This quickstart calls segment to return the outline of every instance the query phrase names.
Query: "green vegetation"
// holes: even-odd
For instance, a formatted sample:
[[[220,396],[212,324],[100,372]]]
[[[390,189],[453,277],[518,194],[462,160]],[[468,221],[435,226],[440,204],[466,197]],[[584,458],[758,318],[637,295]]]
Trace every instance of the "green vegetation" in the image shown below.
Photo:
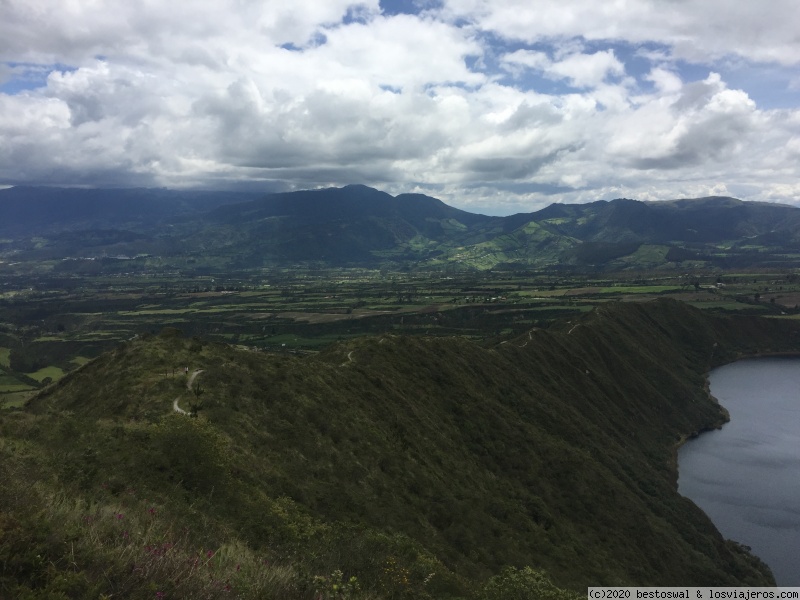
[[[396,197],[359,185],[340,188],[263,196],[224,194],[202,198],[198,194],[147,190],[120,190],[101,201],[103,190],[0,189],[0,231],[10,238],[0,248],[0,271],[11,274],[39,274],[67,281],[82,277],[147,277],[180,274],[194,276],[280,268],[331,269],[340,267],[386,269],[395,271],[456,269],[482,272],[506,269],[550,269],[570,273],[651,270],[682,272],[692,269],[794,268],[800,255],[800,210],[794,207],[717,197],[667,202],[640,202],[626,198],[573,205],[553,205],[536,212],[494,218],[465,212],[423,195],[403,194]],[[14,299],[17,291],[0,289],[0,298]]]
[[[48,366],[40,369],[35,372],[29,373],[27,375],[40,383],[44,383],[46,379],[49,382],[56,381],[64,376],[64,372],[61,368],[53,366]]]
[[[12,391],[0,392],[0,408],[19,408],[25,405],[26,402],[33,397],[36,391],[29,388],[28,389],[16,392]]]
[[[10,597],[97,597],[101,594],[129,597],[223,597],[229,590],[246,598],[496,598],[582,595],[586,585],[772,585],[768,569],[737,544],[723,540],[702,512],[675,492],[674,447],[689,434],[720,425],[726,417],[703,388],[705,369],[747,353],[798,350],[794,322],[738,317],[713,317],[671,300],[648,303],[610,303],[570,321],[484,347],[462,338],[382,335],[354,339],[309,356],[265,353],[181,336],[173,329],[129,341],[44,390],[23,410],[0,412],[0,554],[4,563],[0,591]],[[186,389],[185,365],[198,371],[196,393]],[[171,408],[175,397],[197,417],[176,414]]]
[[[5,239],[0,255],[0,597],[29,598],[458,598],[479,600],[577,597],[590,585],[770,585],[770,573],[747,549],[722,538],[702,512],[675,491],[674,449],[687,436],[722,424],[726,415],[704,391],[704,373],[714,365],[756,352],[797,352],[800,281],[796,272],[798,209],[716,198],[653,204],[624,200],[549,207],[537,213],[500,218],[471,215],[421,195],[390,196],[360,185],[342,189],[258,197],[221,195],[128,190],[100,203],[103,192],[12,188],[1,207],[15,217],[0,220]],[[200,373],[189,387],[184,367]]]
[[[695,271],[684,273],[567,274],[547,271],[419,272],[355,269],[274,271],[266,269],[232,274],[161,277],[144,276],[75,278],[67,281],[30,275],[7,280],[25,293],[0,302],[0,357],[7,371],[26,385],[38,387],[43,377],[23,379],[43,368],[59,368],[65,373],[91,358],[136,335],[156,332],[166,326],[178,327],[187,334],[274,351],[320,351],[330,344],[360,336],[385,333],[442,336],[456,335],[490,343],[524,333],[530,326],[545,327],[550,322],[587,311],[613,300],[639,301],[669,296],[717,313],[767,314],[786,317],[797,313],[800,302],[800,279],[791,271],[771,270],[749,274],[721,271]]]

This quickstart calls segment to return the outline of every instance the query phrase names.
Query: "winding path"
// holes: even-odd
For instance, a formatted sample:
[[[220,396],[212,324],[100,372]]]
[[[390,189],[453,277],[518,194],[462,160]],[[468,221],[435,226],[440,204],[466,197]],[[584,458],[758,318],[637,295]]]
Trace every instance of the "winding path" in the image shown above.
[[[353,358],[352,357],[354,351],[350,351],[347,355],[348,360],[340,364],[340,368],[348,365],[351,363],[355,362]]]
[[[195,379],[200,373],[204,372],[204,369],[199,369],[192,372],[186,383],[187,390],[191,391],[192,385]],[[181,408],[178,404],[180,396],[173,401],[173,410],[178,413],[186,415],[189,415],[189,412]]]

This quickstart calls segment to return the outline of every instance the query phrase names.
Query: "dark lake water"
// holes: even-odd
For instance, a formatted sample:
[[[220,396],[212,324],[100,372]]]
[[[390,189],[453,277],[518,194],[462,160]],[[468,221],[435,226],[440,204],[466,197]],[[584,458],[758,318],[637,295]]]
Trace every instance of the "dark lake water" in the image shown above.
[[[704,510],[724,536],[747,545],[772,568],[779,586],[800,586],[800,358],[760,358],[740,361],[714,370],[709,376],[711,392],[730,413],[731,421],[720,430],[706,433],[686,443],[678,452],[679,476],[679,492],[692,500]]]

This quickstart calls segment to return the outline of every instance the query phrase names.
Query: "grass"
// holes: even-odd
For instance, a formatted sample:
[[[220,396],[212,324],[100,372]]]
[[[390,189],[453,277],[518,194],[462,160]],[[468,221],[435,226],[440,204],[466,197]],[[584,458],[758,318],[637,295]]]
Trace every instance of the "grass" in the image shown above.
[[[0,347],[0,367],[8,368],[10,365],[10,349],[5,347]]]
[[[767,307],[732,301],[715,301],[689,301],[686,303],[701,309],[715,309],[737,311],[766,312],[765,311],[769,310]]]
[[[618,260],[622,263],[629,263],[637,266],[643,268],[654,265],[663,264],[668,250],[668,246],[643,244],[640,248],[633,253]]]
[[[26,391],[19,391],[0,394],[0,408],[20,408],[35,394],[35,390],[30,389]]]
[[[0,370],[0,392],[5,393],[10,392],[23,391],[32,389],[32,386],[21,382],[15,377],[13,375]]]
[[[284,345],[288,348],[323,348],[340,339],[356,337],[359,335],[355,334],[340,336],[322,336],[313,338],[309,338],[288,334],[259,338],[257,337],[253,340],[257,343],[266,345],[272,347],[282,346]]]
[[[53,381],[57,381],[63,377],[65,373],[61,368],[54,366],[48,366],[31,373],[27,373],[27,376],[41,383],[44,379],[49,378]]]
[[[679,291],[683,289],[679,286],[667,285],[654,285],[650,286],[620,286],[602,287],[599,291],[604,294],[614,293],[637,294],[659,293]]]
[[[92,502],[51,494],[41,486],[34,486],[32,490],[26,490],[27,501],[39,507],[38,524],[28,527],[0,522],[5,538],[0,554],[12,571],[24,566],[36,574],[36,583],[30,586],[9,581],[5,574],[0,575],[0,591],[13,593],[15,597],[61,597],[66,588],[72,597],[123,597],[135,599],[170,598],[274,598],[278,600],[309,597],[312,585],[309,577],[296,572],[291,566],[276,564],[236,541],[217,545],[204,544],[183,527],[178,526],[168,508],[137,497],[134,490],[127,490],[121,499],[107,492]],[[49,557],[49,563],[38,564],[43,555]],[[70,531],[68,543],[61,535]]]
[[[220,275],[218,279],[229,291],[203,291],[215,286],[210,277],[153,279],[145,277],[89,277],[76,283],[75,291],[63,291],[56,297],[31,292],[24,302],[47,318],[29,322],[10,305],[0,307],[0,361],[9,361],[8,349],[24,342],[32,355],[43,357],[39,362],[70,370],[77,355],[92,357],[138,334],[159,332],[165,326],[179,327],[186,334],[260,346],[272,346],[271,335],[290,338],[275,341],[290,348],[317,352],[340,339],[389,331],[441,335],[462,335],[471,339],[491,340],[501,330],[520,331],[522,316],[507,310],[512,307],[559,304],[557,308],[539,312],[540,327],[564,313],[564,295],[579,303],[595,304],[619,299],[633,301],[666,294],[692,302],[702,299],[677,290],[687,288],[688,276],[682,272],[558,273],[509,271],[408,273],[360,269],[340,269],[321,272],[298,271],[264,271],[235,280]],[[738,274],[697,273],[704,290],[721,278],[727,286],[711,299],[734,303],[736,296],[760,292],[765,300],[775,294],[789,294],[795,287],[786,272],[758,273],[759,285]],[[439,326],[433,327],[429,311],[440,312]],[[753,304],[750,310],[737,306],[738,312],[764,312]],[[63,325],[63,333],[55,334],[57,325]]]
[[[166,309],[162,308],[160,309],[149,309],[126,311],[119,311],[117,314],[121,316],[167,315],[182,314],[197,312],[193,309],[188,308],[174,309]]]
[[[32,387],[24,384],[18,383],[0,383],[0,393],[8,393],[28,391],[33,389]]]
[[[535,307],[531,309],[533,312],[553,310],[565,311],[586,312],[590,311],[595,307],[591,304],[580,304],[577,303],[573,304],[551,305]]]
[[[34,540],[31,567],[39,553],[60,569],[76,562],[94,586],[104,572],[115,587],[97,591],[126,596],[128,581],[136,590],[145,584],[121,566],[138,554],[150,579],[163,587],[193,573],[183,570],[199,551],[230,552],[230,565],[250,565],[248,555],[287,569],[271,597],[334,598],[331,587],[357,576],[361,598],[480,598],[485,583],[508,565],[531,565],[547,570],[558,585],[579,589],[592,583],[678,583],[700,576],[720,583],[767,582],[751,560],[715,536],[713,526],[676,494],[669,458],[679,436],[719,423],[722,415],[703,390],[703,375],[713,342],[719,344],[715,357],[739,348],[726,322],[668,300],[642,305],[612,303],[574,319],[568,329],[541,329],[487,349],[460,338],[427,338],[385,334],[349,340],[309,356],[240,350],[223,344],[180,338],[173,331],[130,341],[41,393],[24,412],[6,411],[0,421],[0,442],[24,448],[45,473],[18,479],[42,481],[43,495],[45,506],[60,494],[100,521],[93,530],[67,514],[52,517],[48,530],[37,535],[35,518],[22,538]],[[756,347],[770,337],[792,339],[790,323],[759,323],[741,331],[742,342]],[[182,375],[172,376],[172,367],[203,368],[201,397],[191,398]],[[170,412],[171,400],[182,394],[181,406],[196,402],[200,416],[194,420]],[[167,519],[148,531],[143,497]],[[141,549],[175,543],[151,565]],[[109,516],[114,514],[137,515],[126,529]],[[494,334],[508,338],[514,331],[499,321]],[[76,558],[65,557],[66,538],[75,543]],[[170,588],[176,597],[192,597],[189,588]],[[301,342],[290,332],[274,338]],[[89,541],[76,541],[86,530]]]

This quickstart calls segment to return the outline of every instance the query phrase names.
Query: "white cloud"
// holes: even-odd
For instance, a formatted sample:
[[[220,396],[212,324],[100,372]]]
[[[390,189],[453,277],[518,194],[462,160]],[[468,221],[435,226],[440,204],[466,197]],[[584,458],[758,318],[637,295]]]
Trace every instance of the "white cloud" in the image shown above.
[[[658,67],[652,69],[644,79],[653,82],[658,91],[666,95],[672,94],[679,91],[682,87],[682,82],[679,76],[673,72],[663,68]]]
[[[521,0],[446,0],[443,15],[451,20],[468,19],[477,27],[511,39],[534,42],[549,38],[582,38],[588,40],[624,40],[635,43],[655,42],[672,46],[674,57],[702,61],[734,54],[756,61],[774,61],[788,66],[800,63],[800,40],[796,32],[800,30],[800,13],[794,0],[771,0],[768,4],[753,2],[732,2],[728,0],[610,0],[599,2],[592,0],[538,0],[532,3]]]
[[[625,74],[625,67],[616,57],[613,50],[599,51],[591,54],[581,53],[572,53],[563,55],[560,59],[553,61],[543,52],[524,50],[517,50],[502,57],[501,62],[509,70],[520,76],[521,72],[520,66],[540,72],[546,77],[553,79],[566,79],[571,86],[582,88],[599,86],[610,76],[621,76]]]
[[[505,54],[502,58],[502,62],[508,68],[512,68],[515,66],[523,66],[538,71],[544,71],[549,68],[552,62],[545,52],[520,49],[510,53]]]
[[[719,2],[589,2],[452,0],[418,15],[383,16],[376,1],[282,2],[228,0],[198,4],[180,0],[165,2],[1,0],[0,57],[0,97],[0,184],[17,183],[160,185],[227,187],[247,182],[296,188],[363,182],[394,191],[424,190],[459,206],[497,212],[532,210],[552,201],[584,201],[617,196],[660,198],[719,190],[743,190],[752,198],[799,200],[797,157],[800,121],[799,109],[766,110],[720,75],[689,76],[678,67],[678,58],[728,56],[793,64],[800,60],[793,33],[796,17],[782,0],[758,11],[745,4],[723,11]],[[623,51],[590,43],[599,39],[666,45],[640,48],[634,55],[648,66],[637,75]],[[20,91],[12,85],[37,81],[43,86]],[[768,31],[768,20],[786,19]]]
[[[623,64],[616,58],[613,51],[603,51],[592,54],[572,54],[550,66],[552,72],[562,77],[569,79],[572,85],[578,87],[592,87],[600,85],[609,75],[623,76],[625,72]]]

